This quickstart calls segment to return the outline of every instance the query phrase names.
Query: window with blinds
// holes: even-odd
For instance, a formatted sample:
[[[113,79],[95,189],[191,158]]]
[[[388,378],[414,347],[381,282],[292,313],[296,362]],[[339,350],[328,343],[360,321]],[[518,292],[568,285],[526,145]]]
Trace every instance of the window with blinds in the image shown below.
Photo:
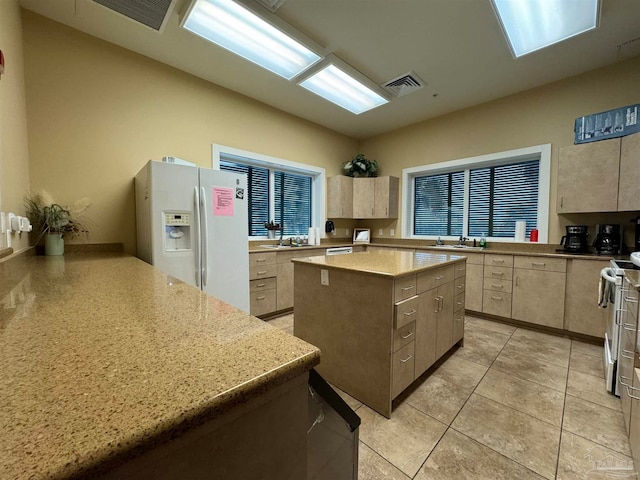
[[[526,220],[527,236],[532,228],[537,228],[538,218],[538,209],[540,164],[539,160],[534,160],[503,165],[469,169],[414,177],[414,192],[413,235],[495,237],[513,238],[515,233],[515,221]],[[464,201],[466,191],[468,196],[468,203]],[[465,212],[467,220],[466,229],[464,224]]]
[[[248,230],[250,236],[267,236],[267,230],[263,225],[271,220],[284,226],[283,235],[293,235],[306,233],[311,225],[312,217],[312,177],[300,174],[282,171],[235,161],[220,159],[220,170],[246,174],[248,189],[247,195],[249,212],[248,219]]]

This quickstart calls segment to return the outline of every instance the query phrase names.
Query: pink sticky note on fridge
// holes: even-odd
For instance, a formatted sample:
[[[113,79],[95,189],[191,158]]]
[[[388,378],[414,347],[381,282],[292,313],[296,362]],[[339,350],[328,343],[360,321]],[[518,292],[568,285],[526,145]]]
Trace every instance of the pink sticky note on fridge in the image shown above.
[[[213,187],[212,191],[213,207],[213,216],[234,216],[234,190],[231,188]]]

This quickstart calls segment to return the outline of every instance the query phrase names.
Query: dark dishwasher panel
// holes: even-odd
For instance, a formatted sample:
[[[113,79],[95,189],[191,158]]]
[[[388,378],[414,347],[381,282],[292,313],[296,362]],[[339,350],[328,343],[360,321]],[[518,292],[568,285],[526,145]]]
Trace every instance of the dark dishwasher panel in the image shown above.
[[[309,396],[308,451],[307,480],[357,480],[358,474],[358,455],[360,418],[313,368],[309,376]]]

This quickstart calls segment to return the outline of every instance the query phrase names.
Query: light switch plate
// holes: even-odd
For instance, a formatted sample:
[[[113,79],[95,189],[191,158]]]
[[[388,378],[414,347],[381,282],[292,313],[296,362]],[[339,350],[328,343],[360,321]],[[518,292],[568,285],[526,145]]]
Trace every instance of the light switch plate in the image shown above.
[[[394,236],[395,235],[395,231],[394,229],[390,229],[390,236]]]
[[[321,285],[329,286],[329,271],[326,269],[321,269]]]
[[[378,234],[378,235],[382,236],[383,234],[383,229],[379,229]]]

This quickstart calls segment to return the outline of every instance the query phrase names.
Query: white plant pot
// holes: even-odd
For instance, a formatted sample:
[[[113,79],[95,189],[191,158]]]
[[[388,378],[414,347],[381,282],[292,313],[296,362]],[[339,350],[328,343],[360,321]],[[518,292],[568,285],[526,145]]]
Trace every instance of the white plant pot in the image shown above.
[[[45,234],[45,255],[49,256],[58,255],[64,255],[64,239],[62,234]]]

